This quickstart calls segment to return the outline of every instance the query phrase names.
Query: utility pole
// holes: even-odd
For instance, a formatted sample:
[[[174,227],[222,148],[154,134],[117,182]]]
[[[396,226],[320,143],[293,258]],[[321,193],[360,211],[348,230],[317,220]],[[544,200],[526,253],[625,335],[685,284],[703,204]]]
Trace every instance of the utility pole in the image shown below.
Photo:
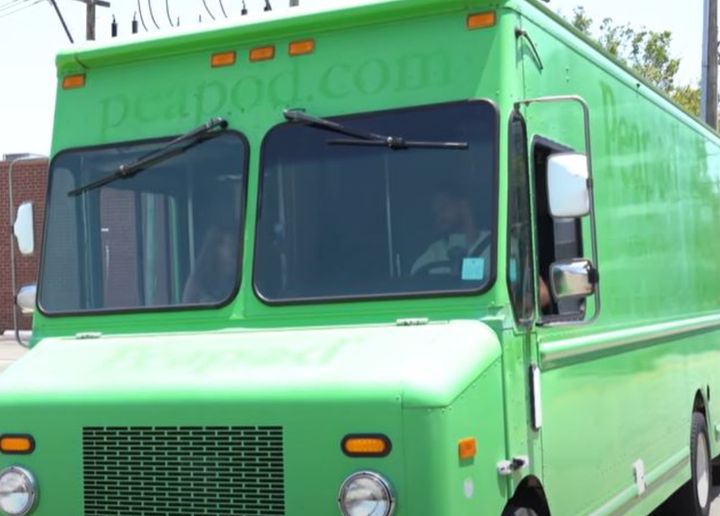
[[[86,39],[89,41],[95,41],[96,15],[96,6],[105,7],[110,7],[110,2],[103,0],[76,0],[86,4]]]
[[[703,119],[712,127],[717,129],[718,119],[718,0],[705,0],[704,13],[703,61],[702,80],[702,90],[701,109]]]

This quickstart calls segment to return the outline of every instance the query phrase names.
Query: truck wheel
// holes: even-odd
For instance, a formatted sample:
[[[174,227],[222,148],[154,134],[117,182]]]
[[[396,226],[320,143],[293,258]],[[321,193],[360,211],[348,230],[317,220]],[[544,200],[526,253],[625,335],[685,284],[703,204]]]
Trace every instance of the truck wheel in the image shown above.
[[[708,516],[710,508],[710,491],[712,484],[712,467],[710,459],[709,442],[705,417],[700,412],[693,413],[691,432],[691,482],[682,489],[682,504],[688,515],[701,516]]]
[[[541,508],[542,504],[537,499],[537,497],[525,493],[518,496],[517,495],[509,501],[501,515],[503,516],[545,516],[547,511]]]
[[[503,512],[502,516],[539,516],[537,512],[533,508],[529,507],[524,507],[516,505],[510,503]]]

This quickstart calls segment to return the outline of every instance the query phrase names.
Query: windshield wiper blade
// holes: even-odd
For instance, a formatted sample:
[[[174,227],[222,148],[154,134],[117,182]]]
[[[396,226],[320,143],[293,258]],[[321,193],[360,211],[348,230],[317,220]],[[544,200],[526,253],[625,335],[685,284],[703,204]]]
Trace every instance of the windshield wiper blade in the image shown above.
[[[386,137],[385,140],[340,139],[328,140],[327,143],[331,145],[369,146],[381,146],[388,147],[394,150],[401,150],[413,148],[435,149],[456,150],[465,150],[469,149],[469,144],[465,142],[418,141],[406,140],[400,137]]]
[[[394,150],[401,150],[413,148],[442,149],[449,150],[468,150],[470,145],[466,142],[442,142],[405,140],[403,137],[387,136],[371,132],[358,131],[333,121],[309,115],[303,111],[286,109],[283,113],[286,120],[305,124],[352,137],[354,139],[342,139],[328,140],[327,144],[334,145],[377,146],[384,146]]]
[[[341,134],[363,140],[383,140],[385,137],[381,135],[369,132],[367,133],[351,129],[346,127],[341,124],[325,119],[309,115],[303,111],[286,109],[283,113],[286,120],[293,122],[297,122],[316,127],[325,129],[329,131]]]
[[[127,179],[142,171],[146,170],[175,156],[184,153],[190,148],[207,140],[198,140],[203,136],[214,132],[218,134],[228,128],[228,122],[222,118],[215,118],[169,142],[162,147],[141,156],[134,161],[130,163],[120,165],[116,171],[98,180],[68,192],[68,196],[78,196],[84,193],[101,187],[120,179]],[[179,143],[190,142],[188,145],[177,147]]]

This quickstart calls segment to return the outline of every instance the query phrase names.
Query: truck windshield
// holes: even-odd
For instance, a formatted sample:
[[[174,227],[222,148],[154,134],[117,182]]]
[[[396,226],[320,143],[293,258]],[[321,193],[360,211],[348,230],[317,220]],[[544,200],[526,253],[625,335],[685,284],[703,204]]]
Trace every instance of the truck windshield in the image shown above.
[[[129,163],[166,145],[169,140],[136,143],[62,152],[54,159],[51,169],[45,244],[39,291],[39,306],[46,313],[131,310],[185,306],[218,306],[228,302],[239,284],[240,236],[244,209],[247,145],[244,138],[236,133],[227,132],[207,136],[185,150],[153,166],[144,173],[117,180],[78,195],[70,195],[74,190],[112,174],[120,165]]]
[[[466,149],[421,148],[394,149],[385,145],[337,145],[337,134],[315,124],[285,123],[270,131],[263,145],[260,206],[256,239],[255,288],[261,299],[271,303],[332,299],[479,292],[489,288],[494,278],[497,148],[497,113],[489,102],[477,101],[427,106],[331,119],[355,131],[402,136],[405,140],[439,142],[467,142]]]

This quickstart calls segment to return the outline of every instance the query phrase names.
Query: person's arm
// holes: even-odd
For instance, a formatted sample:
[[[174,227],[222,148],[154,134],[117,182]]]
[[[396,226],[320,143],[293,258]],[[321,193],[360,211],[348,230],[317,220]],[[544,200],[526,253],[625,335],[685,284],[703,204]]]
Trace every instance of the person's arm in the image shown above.
[[[417,258],[413,265],[411,269],[411,276],[415,275],[418,270],[429,264],[436,263],[438,260],[439,251],[438,253],[438,241],[429,246],[423,254]]]
[[[552,302],[552,298],[547,285],[544,279],[541,276],[539,279],[539,298],[541,311],[545,312],[551,306]]]

